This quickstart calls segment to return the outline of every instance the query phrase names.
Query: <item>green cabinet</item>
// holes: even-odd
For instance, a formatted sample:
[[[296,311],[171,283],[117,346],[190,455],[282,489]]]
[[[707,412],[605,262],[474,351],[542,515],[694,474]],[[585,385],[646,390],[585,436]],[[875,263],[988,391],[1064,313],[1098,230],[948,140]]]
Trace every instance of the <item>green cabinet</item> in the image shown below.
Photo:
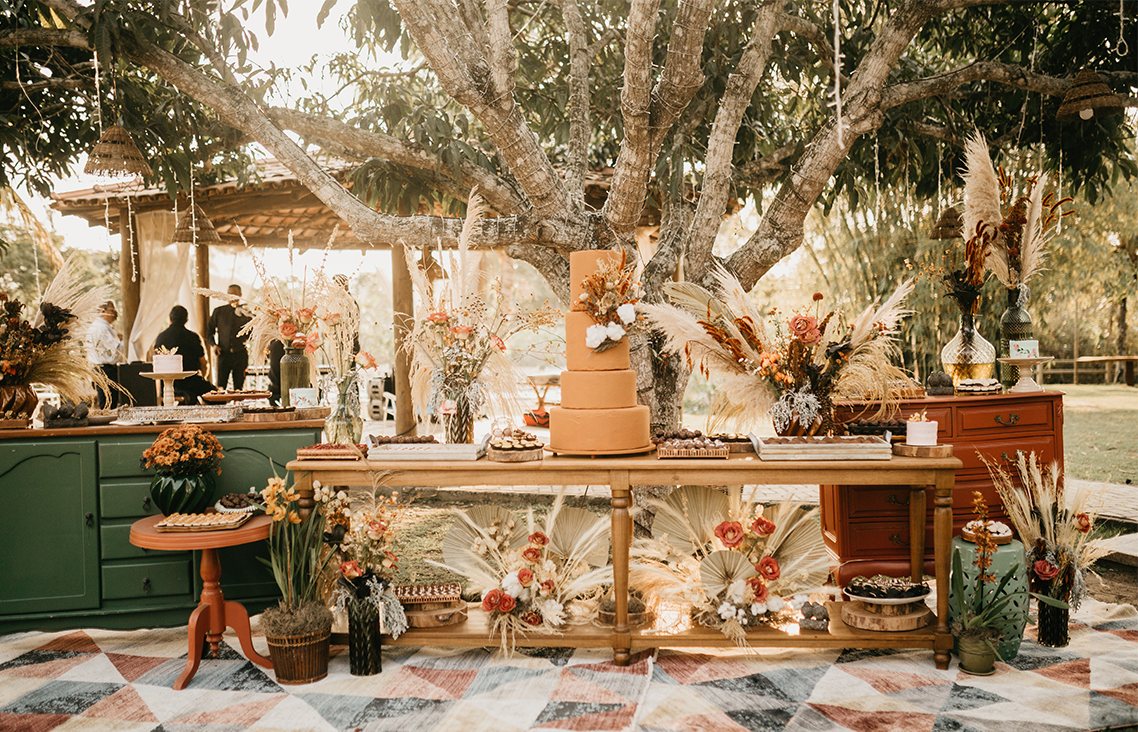
[[[42,443],[0,442],[0,549],[0,614],[40,613],[97,608],[99,604],[99,565],[96,488],[96,465],[95,444],[89,440],[59,440]]]

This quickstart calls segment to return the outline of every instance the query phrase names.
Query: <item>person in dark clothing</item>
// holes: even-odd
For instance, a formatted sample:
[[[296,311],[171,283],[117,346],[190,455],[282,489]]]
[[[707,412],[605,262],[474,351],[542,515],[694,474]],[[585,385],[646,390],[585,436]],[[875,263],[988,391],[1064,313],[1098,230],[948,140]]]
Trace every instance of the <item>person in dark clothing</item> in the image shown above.
[[[232,374],[233,389],[239,390],[243,389],[246,369],[248,365],[247,336],[241,336],[240,331],[252,319],[240,302],[242,291],[239,285],[233,284],[227,289],[231,297],[229,302],[214,309],[207,324],[206,338],[216,357],[217,370],[216,379],[220,388],[226,389]]]
[[[268,372],[270,396],[271,403],[276,404],[280,404],[281,392],[281,372],[280,368],[281,360],[284,354],[285,347],[283,342],[277,339],[273,339],[269,344],[267,348],[268,356]]]
[[[214,385],[205,379],[200,374],[206,367],[205,351],[200,336],[187,328],[188,312],[184,306],[176,305],[171,310],[169,316],[171,325],[157,336],[153,348],[163,347],[175,350],[182,358],[182,370],[200,372],[188,377],[174,382],[175,395],[195,404],[200,396],[215,389]]]

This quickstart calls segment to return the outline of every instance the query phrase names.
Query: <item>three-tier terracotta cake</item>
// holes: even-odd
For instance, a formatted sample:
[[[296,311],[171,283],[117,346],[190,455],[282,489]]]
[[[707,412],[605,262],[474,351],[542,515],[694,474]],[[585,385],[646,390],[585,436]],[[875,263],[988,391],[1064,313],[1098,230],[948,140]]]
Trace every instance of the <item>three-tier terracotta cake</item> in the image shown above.
[[[567,370],[561,373],[561,405],[550,409],[550,450],[559,454],[600,455],[631,454],[651,450],[649,408],[636,403],[636,373],[630,369],[629,339],[625,336],[613,346],[598,352],[586,344],[586,330],[595,323],[589,313],[572,310],[566,316],[565,327]],[[570,255],[571,302],[576,303],[582,291],[581,283],[597,270],[598,263],[605,257],[619,258],[613,251],[576,251]]]

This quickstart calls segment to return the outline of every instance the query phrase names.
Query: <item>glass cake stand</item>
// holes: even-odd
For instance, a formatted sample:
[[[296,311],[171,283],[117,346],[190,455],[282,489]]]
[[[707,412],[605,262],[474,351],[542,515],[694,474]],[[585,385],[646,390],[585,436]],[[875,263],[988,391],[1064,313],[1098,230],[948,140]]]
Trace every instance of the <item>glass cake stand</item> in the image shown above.
[[[141,373],[140,375],[162,383],[162,395],[163,401],[162,406],[167,407],[172,407],[176,406],[174,387],[174,381],[188,377],[198,372],[190,371],[181,371],[177,372],[159,372],[161,373],[149,372]]]
[[[1023,358],[1001,357],[997,360],[1002,364],[1018,368],[1019,381],[1008,389],[1009,393],[1037,392],[1045,390],[1032,378],[1032,370],[1035,366],[1052,361],[1055,357],[1048,356],[1044,357],[1031,357]]]

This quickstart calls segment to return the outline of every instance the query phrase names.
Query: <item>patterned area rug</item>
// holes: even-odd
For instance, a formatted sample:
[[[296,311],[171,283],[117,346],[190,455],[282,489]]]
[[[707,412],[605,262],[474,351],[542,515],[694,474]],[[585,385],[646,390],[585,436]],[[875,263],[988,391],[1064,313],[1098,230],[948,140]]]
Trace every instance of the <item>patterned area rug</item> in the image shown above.
[[[926,651],[665,651],[656,658],[641,653],[627,669],[613,666],[606,651],[550,650],[503,658],[490,651],[392,649],[384,652],[384,672],[374,677],[350,677],[344,653],[333,658],[328,679],[301,687],[281,686],[235,651],[236,639],[227,637],[220,659],[206,659],[188,689],[176,693],[170,687],[184,664],[185,631],[177,629],[124,632],[92,630],[0,636],[0,730],[116,730],[158,732],[255,730],[524,730],[794,730],[919,731],[964,730],[1011,732],[1077,730],[1138,729],[1138,615],[1133,608],[1088,601],[1073,623],[1071,646],[1052,650],[1026,641],[1019,657],[989,677],[973,677],[956,670],[937,671]]]

